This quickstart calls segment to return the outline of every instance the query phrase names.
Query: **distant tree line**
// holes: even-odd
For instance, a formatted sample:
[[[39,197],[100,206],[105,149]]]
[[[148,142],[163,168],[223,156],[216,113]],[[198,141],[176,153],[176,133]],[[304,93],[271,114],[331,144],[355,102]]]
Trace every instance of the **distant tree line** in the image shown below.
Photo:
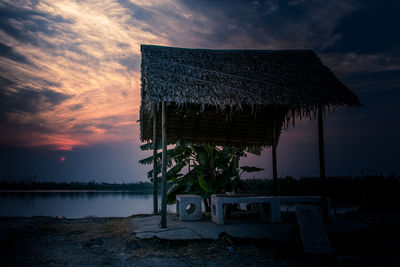
[[[0,191],[9,190],[96,190],[119,191],[125,191],[145,193],[151,193],[153,189],[153,185],[149,182],[127,183],[108,183],[92,181],[88,182],[63,182],[59,183],[55,182],[30,182],[28,183],[24,181],[18,182],[14,181],[10,182],[5,181],[0,183]]]

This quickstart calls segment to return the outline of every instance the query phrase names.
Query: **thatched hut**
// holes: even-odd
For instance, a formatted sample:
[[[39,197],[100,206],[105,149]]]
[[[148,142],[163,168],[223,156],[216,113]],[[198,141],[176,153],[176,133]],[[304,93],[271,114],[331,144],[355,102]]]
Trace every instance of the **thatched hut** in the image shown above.
[[[281,129],[290,122],[294,122],[297,117],[306,116],[319,117],[321,167],[324,169],[323,161],[322,116],[325,111],[331,111],[340,106],[361,106],[358,97],[336,78],[334,74],[325,66],[312,50],[221,50],[191,49],[146,45],[142,45],[140,130],[142,141],[160,141],[162,136],[164,148],[167,142],[182,140],[198,143],[206,142],[221,145],[226,144],[238,146],[258,146],[265,147],[272,146],[274,159],[274,178],[276,178],[276,146]],[[321,169],[321,177],[325,171]]]

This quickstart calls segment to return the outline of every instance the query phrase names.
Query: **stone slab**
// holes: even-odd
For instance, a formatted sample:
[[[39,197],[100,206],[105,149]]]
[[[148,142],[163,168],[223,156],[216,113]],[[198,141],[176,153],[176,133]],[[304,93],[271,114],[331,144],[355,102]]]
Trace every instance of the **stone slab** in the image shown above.
[[[298,225],[294,224],[268,224],[256,223],[253,222],[249,223],[240,223],[236,224],[224,225],[225,231],[228,234],[233,237],[240,238],[263,239],[285,243],[291,243],[295,242],[293,234]]]
[[[139,218],[134,218],[133,221],[134,223],[138,228],[133,231],[134,233],[151,232],[160,232],[165,230],[165,229],[160,227],[161,217],[160,215],[156,215],[152,216],[148,216]],[[170,219],[170,215],[167,216],[168,220],[168,224],[167,222],[168,227],[167,229],[175,229],[182,228],[181,225],[180,227],[177,220],[172,220]]]
[[[204,216],[202,220],[193,222],[180,222],[177,214],[167,214],[167,224],[168,228],[161,228],[159,225],[162,217],[153,215],[141,217],[136,217],[132,218],[132,223],[137,227],[134,232],[138,238],[145,239],[150,239],[156,237],[163,239],[175,240],[180,239],[209,239],[214,240],[218,239],[221,234],[225,233],[237,238],[243,238],[266,239],[282,243],[291,244],[301,242],[298,238],[296,233],[299,228],[297,222],[276,224],[263,223],[256,220],[231,220],[223,225],[218,225],[210,222],[210,217]],[[341,233],[352,232],[356,230],[361,230],[369,226],[364,224],[358,223],[348,219],[336,218],[332,218],[330,223],[325,226],[330,232]],[[319,216],[320,224],[319,229],[325,230],[324,234],[327,241],[326,231],[321,218],[320,211]],[[312,221],[308,228],[310,232],[314,232],[315,228]],[[315,220],[311,218],[300,219],[299,225],[303,225],[303,220]],[[310,207],[318,210],[318,207],[312,206]],[[300,230],[302,231],[303,226],[300,226]]]
[[[171,240],[209,239],[214,240],[218,239],[222,233],[226,233],[233,237],[242,238],[267,239],[287,243],[293,243],[293,236],[290,235],[297,226],[296,224],[280,224],[272,225],[263,223],[240,221],[233,222],[223,225],[217,225],[210,222],[210,218],[203,218],[202,220],[193,222],[191,221],[183,222],[179,221],[179,217],[174,214],[167,214],[167,224],[168,228],[161,228],[159,225],[161,218],[160,216],[151,216],[140,218],[133,218],[132,221],[137,227],[134,232],[138,238],[145,239],[150,239],[154,237]]]
[[[320,255],[328,255],[333,254],[333,250],[330,244],[320,211],[318,207],[310,205],[297,205],[296,209],[296,213],[302,242],[304,251],[305,254]]]
[[[156,232],[144,232],[140,233],[137,233],[136,236],[137,238],[142,239],[151,239],[155,237]]]
[[[167,231],[162,231],[155,234],[155,236],[161,239],[174,240],[195,240],[202,239],[202,237],[190,229],[188,228],[182,228],[180,229],[174,229]]]

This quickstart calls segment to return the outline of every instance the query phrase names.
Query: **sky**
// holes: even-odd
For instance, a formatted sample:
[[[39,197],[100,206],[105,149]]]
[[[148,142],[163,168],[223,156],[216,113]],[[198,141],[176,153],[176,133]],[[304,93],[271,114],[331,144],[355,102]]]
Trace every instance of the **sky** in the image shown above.
[[[315,0],[259,1],[225,0],[221,1],[137,0],[95,0],[91,1],[61,0],[14,1],[2,0],[0,4],[0,179],[20,179],[27,176],[36,175],[38,181],[77,181],[132,182],[145,181],[149,166],[141,166],[137,161],[148,156],[149,152],[140,151],[139,125],[140,93],[140,44],[148,44],[195,48],[226,49],[313,49],[321,59],[361,100],[363,108],[341,108],[325,119],[326,163],[327,175],[400,174],[399,154],[400,148],[400,38],[398,31],[400,5],[398,1]],[[319,176],[317,126],[315,121],[303,118],[281,135],[277,151],[279,176]],[[265,149],[260,157],[250,156],[241,160],[241,165],[253,165],[266,169],[249,177],[272,177],[271,150]]]

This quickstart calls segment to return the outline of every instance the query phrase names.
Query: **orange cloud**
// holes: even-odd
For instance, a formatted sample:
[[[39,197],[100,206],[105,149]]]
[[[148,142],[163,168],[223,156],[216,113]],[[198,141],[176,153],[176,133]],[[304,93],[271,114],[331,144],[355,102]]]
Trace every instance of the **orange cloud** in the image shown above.
[[[138,139],[137,124],[140,101],[140,75],[139,71],[140,59],[140,43],[163,43],[163,40],[147,31],[143,30],[143,22],[132,20],[132,11],[113,1],[42,1],[34,8],[27,6],[23,7],[45,15],[39,19],[49,22],[50,30],[56,34],[49,34],[45,31],[35,33],[35,38],[40,44],[24,43],[0,33],[18,53],[23,54],[32,64],[22,64],[11,60],[0,63],[0,68],[12,70],[17,85],[10,88],[17,98],[23,87],[36,92],[35,96],[42,97],[43,89],[66,96],[61,103],[53,104],[50,99],[35,100],[34,110],[22,111],[12,109],[6,113],[6,123],[0,131],[2,142],[13,141],[16,145],[35,147],[48,147],[59,150],[71,150],[75,147],[89,145],[102,142],[111,142]],[[56,23],[48,18],[63,18]],[[133,69],[125,65],[138,66]],[[136,62],[128,62],[129,58]],[[13,131],[10,125],[14,125]]]

